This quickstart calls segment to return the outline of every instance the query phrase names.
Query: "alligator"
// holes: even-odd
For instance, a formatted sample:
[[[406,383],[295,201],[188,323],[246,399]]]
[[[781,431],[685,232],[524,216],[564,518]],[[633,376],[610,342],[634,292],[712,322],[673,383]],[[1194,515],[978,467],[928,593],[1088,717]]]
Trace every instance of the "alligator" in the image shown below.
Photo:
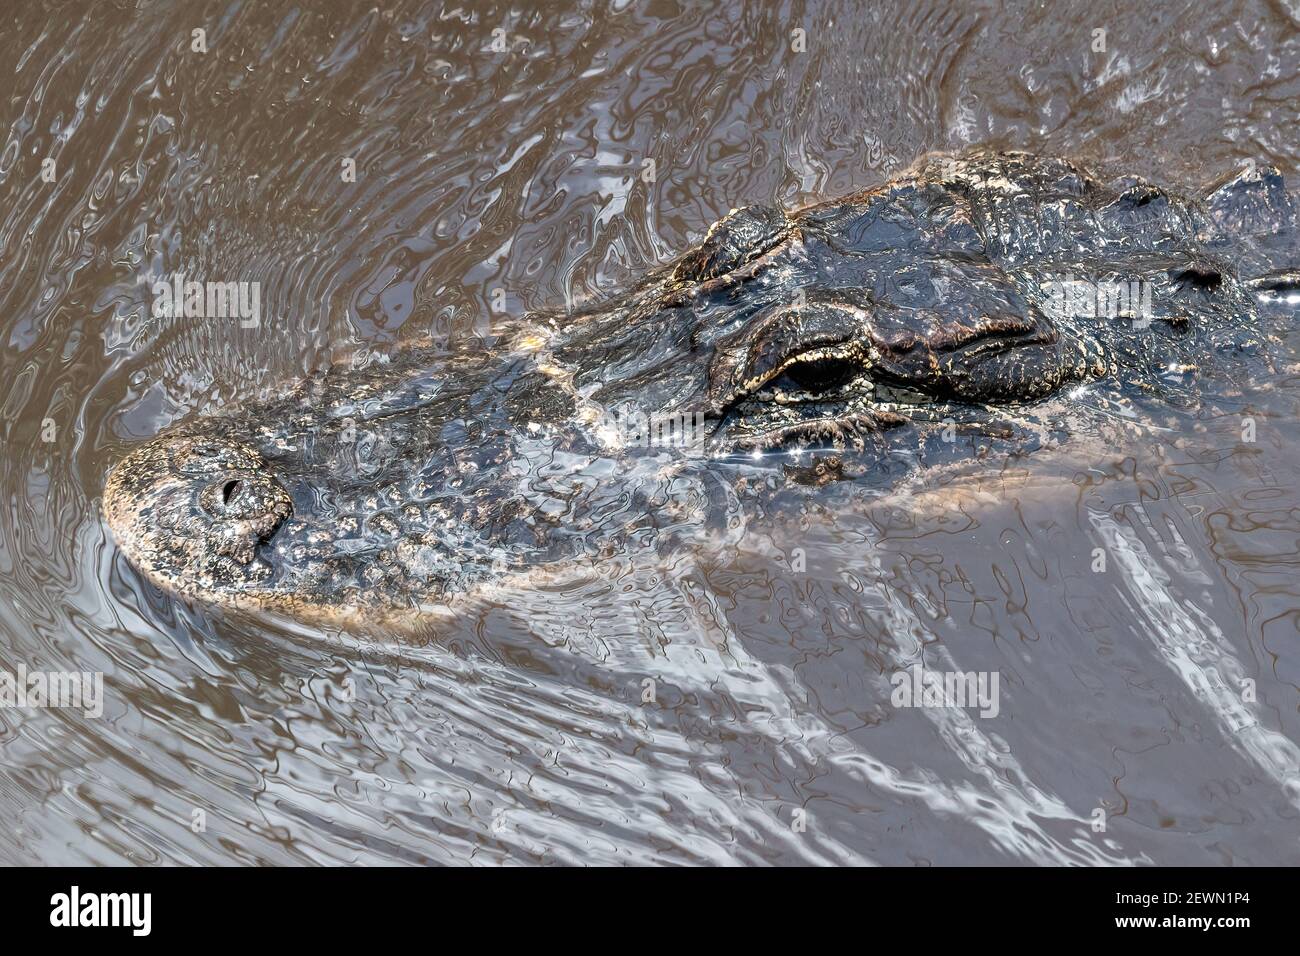
[[[951,434],[983,433],[1013,454],[1028,453],[1090,387],[1147,401],[1194,402],[1212,385],[1248,381],[1271,363],[1270,315],[1295,303],[1295,210],[1276,168],[1253,165],[1196,196],[1181,195],[1134,176],[1105,177],[1065,159],[979,148],[960,155],[930,154],[884,185],[791,211],[760,204],[730,211],[695,247],[613,298],[575,315],[527,315],[505,328],[491,350],[411,344],[369,365],[346,361],[255,401],[185,420],[130,452],[107,477],[103,511],[121,551],[146,579],[185,598],[345,624],[412,619],[508,572],[579,558],[597,561],[641,542],[661,546],[679,532],[725,520],[753,489],[789,485],[813,494],[830,481],[870,481],[908,448],[908,468],[967,453]]]

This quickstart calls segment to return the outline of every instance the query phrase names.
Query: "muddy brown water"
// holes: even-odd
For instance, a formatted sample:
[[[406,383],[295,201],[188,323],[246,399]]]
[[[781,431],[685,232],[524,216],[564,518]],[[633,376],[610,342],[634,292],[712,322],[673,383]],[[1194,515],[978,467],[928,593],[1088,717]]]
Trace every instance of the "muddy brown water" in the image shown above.
[[[1294,174],[1300,164],[1300,10],[1294,2],[1195,4],[676,3],[660,0],[518,6],[483,3],[90,3],[13,4],[0,35],[0,332],[0,669],[103,673],[102,710],[0,707],[0,863],[538,863],[1253,864],[1300,862],[1300,487],[1294,338],[1284,342],[1280,374],[1241,402],[1158,424],[1116,417],[1114,429],[988,475],[962,492],[924,493],[857,509],[832,490],[823,508],[660,561],[630,556],[478,602],[422,647],[399,646],[179,603],[140,580],[107,538],[98,503],[108,466],[169,423],[318,366],[342,350],[385,348],[407,336],[480,334],[497,315],[556,309],[603,296],[683,249],[731,207],[762,201],[791,205],[876,184],[926,151],[988,142],[1058,152],[1191,190],[1255,159]],[[260,283],[262,320],[154,318],[150,283],[170,275]],[[999,675],[998,709],[892,706],[890,676],[915,665]]]

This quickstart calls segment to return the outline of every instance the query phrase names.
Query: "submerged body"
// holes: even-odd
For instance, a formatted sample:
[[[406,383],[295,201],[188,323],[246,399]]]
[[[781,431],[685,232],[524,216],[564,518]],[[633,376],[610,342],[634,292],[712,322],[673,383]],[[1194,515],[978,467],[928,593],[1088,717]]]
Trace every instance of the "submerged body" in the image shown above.
[[[1066,161],[983,151],[960,158],[936,156],[884,187],[792,212],[756,206],[730,213],[688,254],[588,315],[521,322],[491,351],[449,355],[413,346],[365,369],[342,366],[296,384],[274,399],[187,421],[133,452],[110,474],[104,498],[107,520],[126,555],[152,581],[184,596],[349,622],[413,616],[500,574],[709,528],[726,502],[791,479],[815,485],[848,475],[868,482],[904,449],[909,463],[962,454],[950,439],[956,429],[1006,436],[1008,415],[1022,426],[1006,447],[1022,448],[1069,419],[1068,393],[1082,382],[1181,403],[1248,378],[1268,362],[1266,314],[1256,297],[1292,287],[1294,213],[1276,171],[1251,168],[1202,200],[1182,198],[1131,176],[1105,181]]]

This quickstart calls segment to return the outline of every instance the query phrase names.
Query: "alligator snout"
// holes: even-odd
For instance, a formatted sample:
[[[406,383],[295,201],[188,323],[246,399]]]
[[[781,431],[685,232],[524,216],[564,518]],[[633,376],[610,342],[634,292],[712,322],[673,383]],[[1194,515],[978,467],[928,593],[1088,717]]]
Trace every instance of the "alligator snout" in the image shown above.
[[[256,552],[292,513],[291,497],[256,451],[241,443],[219,439],[170,436],[145,444],[117,465],[109,476],[105,492],[105,512],[114,535],[134,562],[177,590],[188,591],[217,584],[263,582],[273,570]]]

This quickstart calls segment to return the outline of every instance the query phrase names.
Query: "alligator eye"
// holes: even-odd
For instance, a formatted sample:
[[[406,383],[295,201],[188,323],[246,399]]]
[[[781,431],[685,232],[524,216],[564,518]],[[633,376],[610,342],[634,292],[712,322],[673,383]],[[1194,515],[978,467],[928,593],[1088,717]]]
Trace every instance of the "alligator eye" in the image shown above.
[[[1181,287],[1192,288],[1202,291],[1213,291],[1221,285],[1223,278],[1221,273],[1211,268],[1199,267],[1191,267],[1171,274],[1171,278]]]
[[[827,357],[808,361],[799,361],[786,368],[775,384],[777,388],[789,391],[800,391],[818,395],[833,391],[846,385],[858,376],[860,369],[856,363],[848,359]]]

